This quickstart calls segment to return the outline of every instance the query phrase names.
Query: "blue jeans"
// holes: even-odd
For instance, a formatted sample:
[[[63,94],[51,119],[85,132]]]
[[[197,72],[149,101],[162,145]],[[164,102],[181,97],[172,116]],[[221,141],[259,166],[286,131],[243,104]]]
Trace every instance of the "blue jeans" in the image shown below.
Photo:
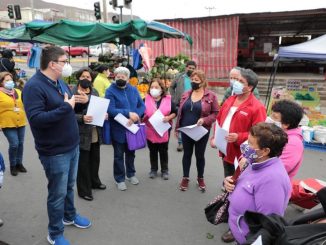
[[[2,130],[9,143],[9,147],[8,151],[10,166],[13,167],[17,165],[22,164],[23,156],[23,148],[25,132],[25,126],[21,126],[23,127],[11,128],[3,128]]]
[[[74,186],[77,174],[79,153],[79,145],[76,148],[66,153],[53,156],[38,156],[44,168],[46,176],[48,180],[48,189],[47,206],[49,222],[48,228],[51,238],[54,239],[60,235],[62,235],[64,230],[63,219],[70,221],[74,220],[76,216],[76,210],[74,206]]]
[[[114,150],[114,162],[113,166],[114,170],[114,178],[117,183],[124,182],[125,178],[126,174],[128,178],[129,178],[135,175],[135,168],[134,163],[135,155],[135,151],[130,151],[128,148],[127,143],[119,143],[113,140],[112,139],[112,143]],[[125,154],[125,160],[124,157],[124,152]]]

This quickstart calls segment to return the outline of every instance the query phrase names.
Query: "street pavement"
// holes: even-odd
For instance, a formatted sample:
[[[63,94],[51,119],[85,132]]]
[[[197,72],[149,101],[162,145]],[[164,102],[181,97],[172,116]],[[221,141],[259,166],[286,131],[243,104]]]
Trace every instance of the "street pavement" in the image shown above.
[[[83,230],[73,227],[66,227],[65,236],[74,245],[143,245],[147,244],[152,245],[210,245],[223,244],[220,237],[227,228],[226,224],[215,226],[207,222],[203,210],[206,204],[220,192],[220,188],[223,178],[223,169],[221,160],[218,158],[216,150],[207,147],[205,177],[208,191],[201,193],[196,186],[196,170],[194,156],[192,162],[189,191],[183,192],[177,189],[182,175],[181,154],[176,151],[177,141],[172,137],[169,147],[169,157],[170,179],[165,181],[159,177],[153,180],[148,178],[149,166],[149,154],[147,149],[137,151],[135,163],[137,172],[136,174],[140,181],[139,186],[133,186],[127,182],[128,189],[124,192],[118,191],[115,185],[113,177],[113,150],[111,145],[105,145],[101,147],[101,158],[100,175],[102,182],[108,186],[107,190],[94,191],[94,200],[90,202],[80,199],[76,194],[75,201],[78,212],[90,218],[93,224],[90,229]],[[0,192],[0,217],[6,223],[0,229],[0,239],[12,245],[46,245],[47,225],[46,199],[47,195],[46,180],[42,167],[39,161],[29,127],[27,127],[25,143],[24,160],[28,173],[24,174],[20,173],[17,177],[12,177],[7,169],[5,174],[4,185]],[[325,161],[325,153],[310,150],[306,150],[303,165],[298,175],[299,178],[314,177],[326,180]],[[4,156],[7,168],[9,169],[7,149],[8,144],[3,134],[0,131],[0,150]],[[299,213],[290,206],[286,214],[286,218],[291,218]]]
[[[33,68],[29,68],[27,64],[27,57],[25,56],[16,56],[14,59],[16,64],[15,67],[18,68],[22,69],[26,71],[26,74],[29,78],[35,73],[35,69]],[[77,71],[79,69],[83,67],[87,67],[88,65],[88,58],[77,57],[73,58],[71,56],[70,61],[70,62],[73,68],[73,71]],[[90,57],[89,60],[89,64],[92,62],[97,62],[98,57]]]

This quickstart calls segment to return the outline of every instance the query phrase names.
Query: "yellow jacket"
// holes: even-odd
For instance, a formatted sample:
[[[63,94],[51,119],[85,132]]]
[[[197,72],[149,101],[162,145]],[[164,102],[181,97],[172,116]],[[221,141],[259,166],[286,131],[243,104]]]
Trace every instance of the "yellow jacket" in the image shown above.
[[[99,73],[96,77],[94,81],[93,87],[98,91],[99,95],[99,97],[105,97],[105,94],[106,90],[111,84],[110,80],[107,78],[105,74],[101,73]]]
[[[8,95],[1,91],[0,92],[0,128],[12,128],[25,126],[27,122],[26,121],[26,116],[23,105],[21,97],[21,91],[17,89],[15,89],[16,93],[18,94],[18,98],[16,100],[16,107],[12,97]]]

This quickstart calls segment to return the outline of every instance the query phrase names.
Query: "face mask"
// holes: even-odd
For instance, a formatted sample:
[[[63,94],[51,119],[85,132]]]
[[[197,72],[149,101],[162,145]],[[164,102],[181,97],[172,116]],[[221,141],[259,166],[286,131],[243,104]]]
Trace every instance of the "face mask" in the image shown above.
[[[188,70],[186,74],[188,74],[186,75],[190,77],[193,72],[192,70]]]
[[[68,63],[67,63],[63,66],[62,71],[62,77],[68,77],[72,75],[72,66]]]
[[[239,95],[243,94],[243,91],[244,85],[238,81],[235,81],[233,85],[233,93],[237,95]]]
[[[118,79],[117,81],[116,79],[116,84],[118,87],[122,87],[126,86],[127,81],[122,79]]]
[[[80,86],[84,89],[91,88],[92,87],[92,83],[87,79],[82,79],[84,80],[81,80],[78,82]]]
[[[152,97],[156,98],[160,96],[161,94],[161,90],[159,89],[150,89],[150,93]]]
[[[240,145],[240,149],[242,154],[247,160],[250,164],[255,163],[257,160],[258,159],[262,157],[259,157],[256,150],[250,147],[248,143],[243,143]]]
[[[234,83],[238,80],[232,79],[230,79],[230,86],[233,87]]]
[[[7,81],[4,83],[4,87],[8,90],[12,90],[14,88],[15,84],[12,80],[11,81]]]
[[[267,123],[273,124],[281,128],[282,126],[281,122],[273,120],[271,117],[267,117],[265,121]]]
[[[199,89],[201,84],[200,83],[192,82],[191,83],[192,90],[198,90]]]
[[[122,66],[126,67],[128,63],[129,62],[126,61],[122,62]]]

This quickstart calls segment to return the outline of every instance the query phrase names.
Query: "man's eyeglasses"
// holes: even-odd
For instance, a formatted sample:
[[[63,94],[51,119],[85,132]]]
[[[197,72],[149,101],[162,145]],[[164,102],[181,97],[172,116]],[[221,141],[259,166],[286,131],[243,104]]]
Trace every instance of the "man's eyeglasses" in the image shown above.
[[[70,63],[69,62],[68,60],[61,60],[63,61],[58,60],[56,61],[52,61],[56,63],[61,63],[59,62],[66,64]]]

